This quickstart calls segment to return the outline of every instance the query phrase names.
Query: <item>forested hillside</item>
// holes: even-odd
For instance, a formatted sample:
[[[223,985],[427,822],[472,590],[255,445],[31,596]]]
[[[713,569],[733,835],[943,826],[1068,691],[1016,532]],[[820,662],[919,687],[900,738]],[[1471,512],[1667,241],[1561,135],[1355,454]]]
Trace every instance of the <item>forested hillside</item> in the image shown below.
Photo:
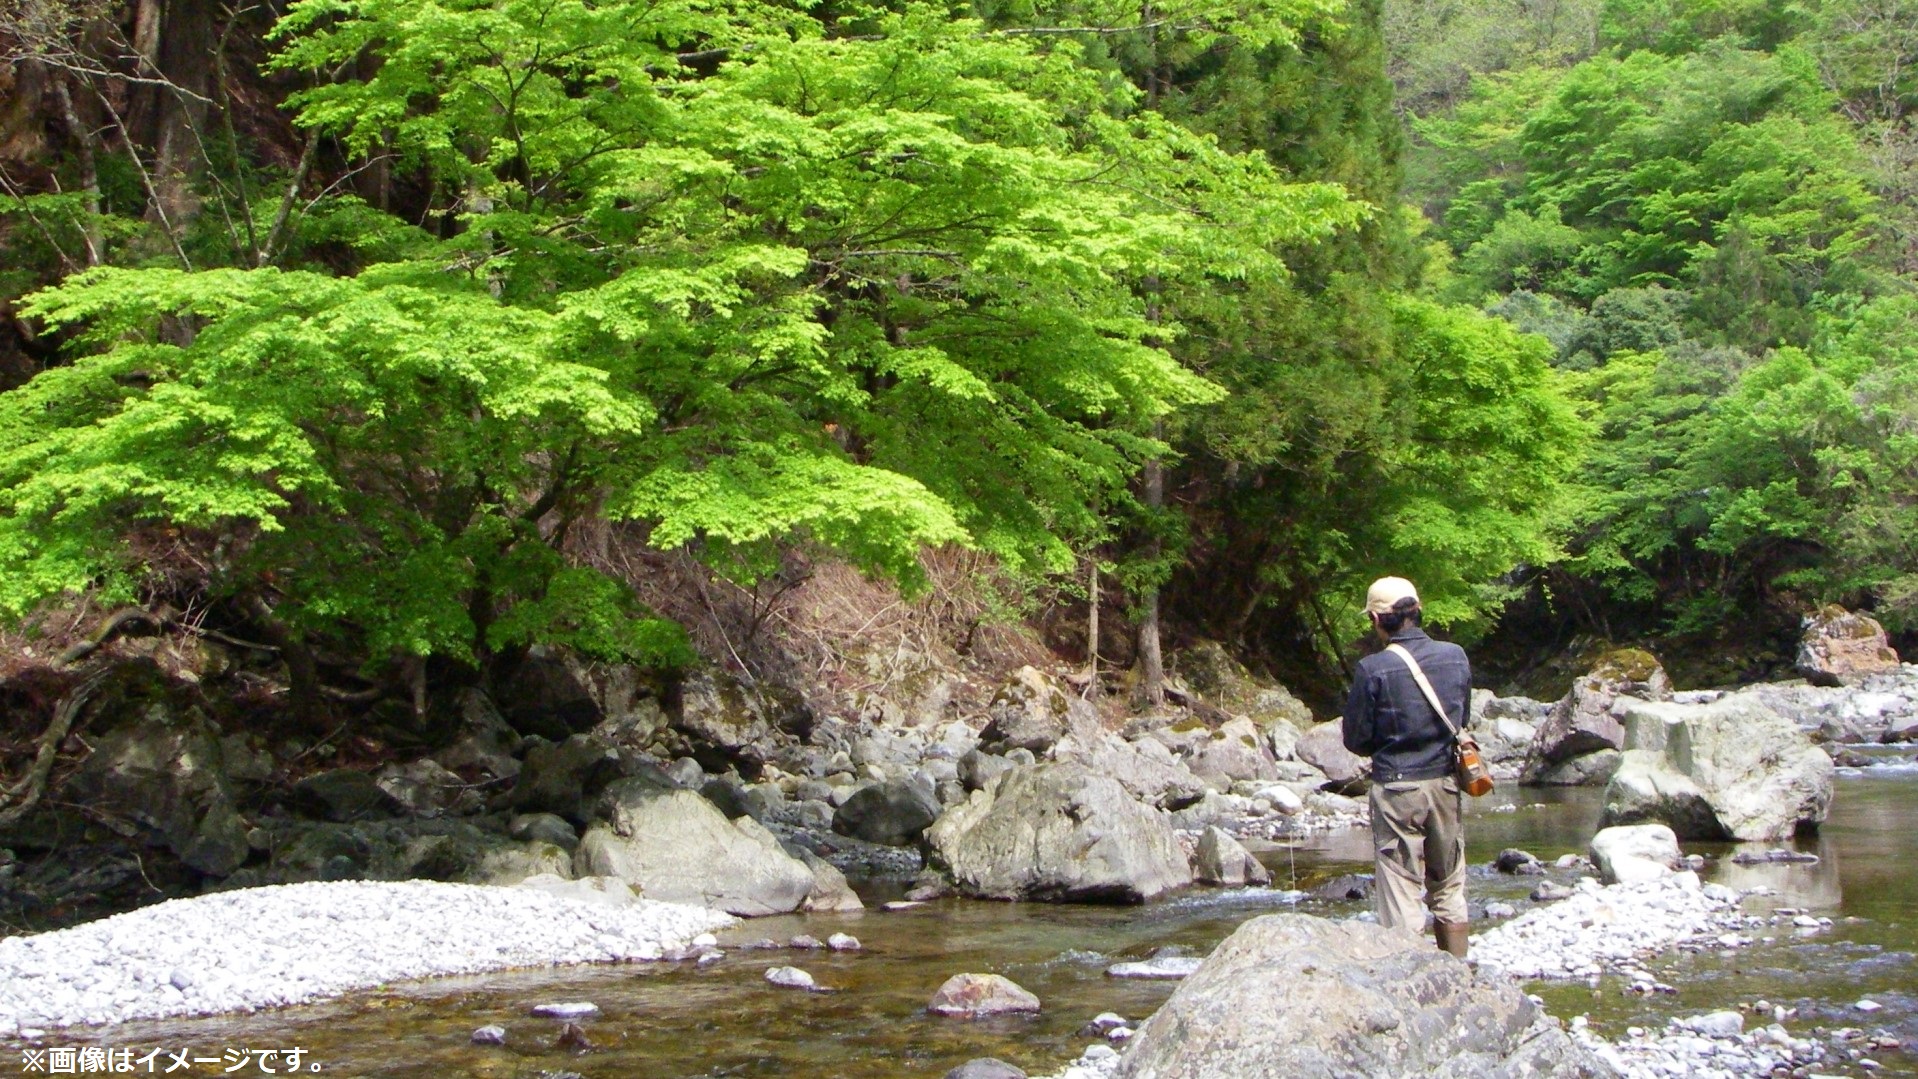
[[[1918,613],[1918,439],[1918,299],[1911,290],[1918,265],[1918,71],[1918,5],[1882,0],[1797,4],[1615,0],[1610,2],[1402,4],[1389,17],[1398,102],[1412,133],[1405,193],[1431,225],[1425,285],[1440,297],[1481,307],[1548,341],[1561,386],[1575,401],[1592,437],[1558,511],[1562,558],[1524,574],[1560,617],[1607,636],[1662,633],[1705,638],[1785,636],[1797,614],[1824,600],[1871,606],[1893,628],[1909,632]]]
[[[150,620],[272,644],[301,708],[339,710],[493,676],[539,645],[669,670],[695,658],[680,606],[712,608],[707,585],[759,599],[831,561],[921,595],[932,553],[964,551],[979,618],[1034,619],[1072,663],[1099,657],[1111,688],[1161,698],[1163,646],[1206,637],[1304,684],[1337,682],[1365,580],[1388,571],[1417,579],[1432,617],[1458,636],[1776,638],[1820,601],[1867,606],[1900,631],[1918,623],[1918,180],[1918,7],[1904,0],[1353,3],[930,5],[640,0],[314,0],[236,8],[201,0],[11,0],[0,8],[0,610],[19,643],[74,634],[82,613],[134,608]]]

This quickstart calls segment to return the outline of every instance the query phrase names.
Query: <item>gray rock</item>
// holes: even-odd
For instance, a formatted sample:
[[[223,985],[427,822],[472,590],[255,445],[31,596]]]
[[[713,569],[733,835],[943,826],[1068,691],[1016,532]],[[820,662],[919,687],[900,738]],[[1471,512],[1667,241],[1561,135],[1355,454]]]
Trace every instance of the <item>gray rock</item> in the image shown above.
[[[799,910],[815,890],[816,878],[809,866],[786,853],[769,831],[747,816],[730,822],[710,802],[696,792],[631,785],[629,780],[608,791],[611,812],[607,823],[594,824],[583,837],[573,862],[578,876],[611,875],[638,885],[648,898],[708,906],[746,917]]]
[[[1803,825],[1816,825],[1826,818],[1833,794],[1833,763],[1797,726],[1749,694],[1734,694],[1706,705],[1638,704],[1628,708],[1629,747],[1606,792],[1602,825],[1662,820],[1684,838],[1756,840],[1783,838]]]
[[[590,1002],[556,1002],[537,1005],[531,1009],[531,1016],[543,1018],[552,1018],[569,1020],[589,1017],[599,1014],[601,1009],[595,1004]]]
[[[938,818],[942,807],[934,789],[913,779],[873,784],[855,793],[832,813],[831,826],[835,832],[872,842],[898,846],[912,844]]]
[[[466,783],[459,776],[429,757],[403,764],[389,764],[377,773],[375,781],[403,810],[417,816],[434,816],[446,813],[466,814],[479,811],[483,806],[479,791]]]
[[[404,807],[366,772],[342,768],[309,776],[295,784],[290,793],[294,808],[309,818],[339,823],[389,816],[400,812]]]
[[[460,693],[458,710],[460,718],[459,734],[453,743],[434,755],[441,765],[453,771],[498,780],[510,779],[518,775],[522,764],[512,753],[520,741],[520,736],[505,721],[489,697],[479,690],[469,688]]]
[[[1283,1076],[1294,1079],[1372,1076],[1497,1077],[1611,1077],[1613,1071],[1575,1043],[1516,986],[1499,977],[1483,976],[1413,934],[1355,922],[1334,922],[1295,913],[1253,918],[1230,936],[1136,1033],[1115,1074],[1123,1079],[1212,1079],[1219,1076]]]
[[[469,1038],[473,1044],[502,1046],[506,1044],[507,1031],[503,1027],[496,1025],[487,1025],[474,1030]]]
[[[1517,780],[1522,774],[1526,760],[1536,736],[1536,728],[1532,723],[1505,715],[1489,715],[1504,700],[1495,698],[1488,707],[1488,715],[1478,718],[1470,728],[1480,748],[1481,758],[1497,780]]]
[[[237,812],[235,794],[222,766],[221,744],[213,727],[198,709],[158,688],[134,717],[95,740],[93,751],[67,784],[68,799],[132,820],[150,833],[151,841],[170,850],[195,872],[221,878],[237,870],[250,854],[246,826]],[[109,676],[121,686],[109,685],[96,693],[96,699],[107,698],[117,690],[152,677],[148,668],[130,666]]]
[[[1020,748],[1043,754],[1060,739],[1074,720],[1097,724],[1097,716],[1086,703],[1067,691],[1058,681],[1027,665],[1016,671],[1009,682],[998,691],[989,707],[990,721],[980,734],[981,747],[1000,752]]]
[[[973,749],[959,759],[959,772],[961,781],[968,792],[986,789],[993,781],[1016,766],[1014,762],[1003,756]]]
[[[1027,1079],[1028,1072],[995,1058],[976,1058],[946,1072],[943,1079]]]
[[[1211,737],[1195,744],[1186,765],[1197,777],[1224,776],[1228,787],[1232,781],[1267,780],[1277,779],[1276,761],[1259,729],[1245,718],[1229,720],[1211,733]],[[1297,739],[1291,747],[1297,753]]]
[[[1529,896],[1534,902],[1553,902],[1571,898],[1576,892],[1570,887],[1557,882],[1548,880],[1540,883]]]
[[[615,748],[591,735],[578,733],[555,745],[536,740],[525,756],[521,772],[508,798],[508,806],[521,813],[551,813],[581,824],[590,818],[588,807],[600,792],[625,774],[621,756]]]
[[[1194,861],[1196,878],[1202,883],[1235,887],[1270,884],[1270,872],[1231,835],[1215,826],[1206,829],[1201,835]]]
[[[973,1019],[1005,1014],[1035,1013],[1041,1010],[1041,1003],[1036,996],[1005,977],[995,974],[962,973],[953,976],[940,986],[927,1006],[927,1012],[936,1015]]]
[[[568,851],[575,850],[579,842],[579,836],[572,824],[557,815],[549,813],[518,814],[509,820],[507,834],[516,840],[548,843]]]
[[[864,909],[863,902],[850,886],[845,876],[838,868],[802,846],[787,843],[784,849],[805,864],[815,878],[801,909],[808,912],[850,912]]]
[[[766,981],[774,985],[788,988],[813,989],[817,988],[817,983],[813,976],[802,969],[790,966],[777,966],[767,970],[764,977]]]
[[[1355,793],[1363,790],[1369,781],[1370,761],[1350,753],[1343,744],[1342,725],[1335,721],[1320,724],[1301,734],[1294,751],[1297,758],[1324,773],[1329,787],[1344,793]]]
[[[1733,1038],[1744,1032],[1744,1016],[1736,1011],[1723,1010],[1715,1012],[1673,1020],[1673,1026],[1710,1038]]]
[[[1624,730],[1615,713],[1622,697],[1650,700],[1670,700],[1672,693],[1670,678],[1653,655],[1638,649],[1618,649],[1603,656],[1586,675],[1580,677],[1537,728],[1522,782],[1534,785],[1569,785],[1566,772],[1552,768],[1580,756],[1623,748]]]
[[[671,731],[678,736],[670,748],[674,756],[687,755],[696,758],[709,771],[723,771],[726,766],[736,767],[742,775],[752,779],[781,750],[809,731],[813,717],[802,701],[766,685],[748,686],[729,673],[707,669],[684,675],[679,686],[679,707],[670,714]]]
[[[1796,668],[1809,681],[1817,685],[1838,685],[1858,682],[1871,675],[1897,671],[1900,666],[1899,656],[1891,647],[1885,630],[1875,619],[1829,604],[1803,620],[1801,641],[1796,658]]]
[[[1526,786],[1599,786],[1608,782],[1620,767],[1622,757],[1618,750],[1600,750],[1553,763],[1542,763],[1534,758],[1528,758],[1521,780]]]
[[[1603,827],[1590,842],[1590,854],[1605,883],[1636,883],[1670,876],[1683,865],[1683,857],[1672,829],[1661,824]]]
[[[992,791],[973,792],[965,803],[948,810],[926,834],[933,863],[949,872],[954,884],[966,894],[988,898],[1140,902],[1191,882],[1190,868],[1165,814],[1136,802],[1117,781],[1070,762],[1023,767],[1003,777]]]
[[[1054,745],[1051,755],[1054,760],[1078,762],[1094,772],[1115,778],[1134,798],[1158,808],[1175,809],[1189,805],[1203,797],[1206,788],[1200,779],[1161,742],[1149,738],[1131,742],[1090,725],[1082,725],[1069,732]]]

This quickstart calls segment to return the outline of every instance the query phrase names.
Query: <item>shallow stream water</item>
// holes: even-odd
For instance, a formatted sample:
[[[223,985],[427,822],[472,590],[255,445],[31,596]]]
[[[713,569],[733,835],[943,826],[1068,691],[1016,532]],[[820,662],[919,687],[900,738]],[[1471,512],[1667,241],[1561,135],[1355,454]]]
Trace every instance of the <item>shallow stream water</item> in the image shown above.
[[[1291,890],[1370,868],[1368,835],[1355,830],[1317,836],[1261,854],[1275,876],[1274,888],[1227,892],[1197,891],[1139,908],[939,901],[906,911],[759,919],[722,934],[727,957],[706,966],[666,963],[514,973],[396,985],[327,1003],[250,1016],[130,1024],[105,1030],[55,1032],[47,1043],[149,1050],[191,1048],[198,1058],[222,1058],[230,1048],[299,1048],[327,1074],[415,1078],[465,1075],[503,1079],[569,1071],[591,1078],[721,1076],[869,1077],[936,1076],[974,1056],[996,1056],[1037,1073],[1057,1069],[1090,1043],[1079,1029],[1101,1011],[1143,1021],[1175,985],[1106,978],[1108,964],[1163,952],[1202,955],[1247,918],[1282,909],[1344,917],[1362,904],[1297,898]],[[1774,938],[1734,952],[1674,953],[1646,964],[1678,993],[1631,997],[1618,980],[1530,985],[1562,1019],[1585,1013],[1599,1032],[1620,1038],[1629,1026],[1662,1027],[1667,1019],[1764,1000],[1798,1010],[1785,1024],[1797,1035],[1845,1026],[1888,1031],[1907,1048],[1877,1055],[1883,1076],[1918,1074],[1918,766],[1904,764],[1841,773],[1833,816],[1820,833],[1792,845],[1821,859],[1815,864],[1735,865],[1733,844],[1686,844],[1686,851],[1707,856],[1704,878],[1743,888],[1765,885],[1778,893],[1746,901],[1748,913],[1789,906],[1835,920],[1831,929],[1802,935],[1787,927],[1756,932]],[[1525,909],[1537,878],[1501,876],[1485,867],[1503,847],[1520,847],[1547,861],[1584,849],[1598,819],[1600,791],[1503,788],[1471,806],[1468,835],[1473,901],[1506,899]],[[961,971],[1002,973],[1040,996],[1045,1010],[1036,1017],[973,1023],[929,1017],[923,1007],[942,980]],[[582,1026],[593,1047],[584,1051],[556,1047],[561,1024],[527,1015],[535,1003],[578,1000],[596,1002],[602,1012]],[[754,950],[745,941],[850,932],[865,945],[859,952]],[[763,981],[766,968],[791,964],[811,972],[827,993],[776,988]],[[472,1045],[469,1033],[487,1023],[508,1029],[505,1048]],[[174,1074],[221,1074],[224,1064],[203,1064]],[[1868,1016],[1853,1006],[1867,996],[1884,1007]],[[1826,1074],[1866,1074],[1856,1068],[1824,1067]],[[876,887],[868,901],[892,897]]]

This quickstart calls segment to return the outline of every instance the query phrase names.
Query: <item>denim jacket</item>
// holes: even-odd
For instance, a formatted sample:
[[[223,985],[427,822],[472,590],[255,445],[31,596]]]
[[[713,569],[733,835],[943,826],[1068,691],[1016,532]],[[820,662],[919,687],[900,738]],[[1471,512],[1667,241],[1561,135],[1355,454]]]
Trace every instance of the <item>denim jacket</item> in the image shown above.
[[[1344,711],[1342,732],[1345,748],[1358,755],[1372,757],[1372,778],[1375,783],[1438,778],[1451,774],[1454,764],[1452,733],[1434,713],[1402,658],[1383,650],[1360,661]],[[1418,627],[1408,625],[1391,638],[1414,656],[1456,725],[1462,729],[1469,720],[1470,692],[1470,666],[1464,650],[1455,644],[1433,640]]]

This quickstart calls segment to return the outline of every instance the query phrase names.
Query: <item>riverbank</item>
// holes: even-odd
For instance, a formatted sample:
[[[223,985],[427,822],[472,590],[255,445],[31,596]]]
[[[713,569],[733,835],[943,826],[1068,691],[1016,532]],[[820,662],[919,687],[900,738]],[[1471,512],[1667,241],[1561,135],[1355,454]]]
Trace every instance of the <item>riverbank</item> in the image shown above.
[[[49,1028],[116,1025],[135,1020],[224,1014],[298,1005],[404,980],[542,966],[651,960],[687,950],[699,936],[737,921],[706,908],[626,897],[618,902],[592,901],[528,887],[487,887],[414,881],[313,883],[249,889],[173,901],[55,932],[0,940],[0,1037],[40,1038]]]

